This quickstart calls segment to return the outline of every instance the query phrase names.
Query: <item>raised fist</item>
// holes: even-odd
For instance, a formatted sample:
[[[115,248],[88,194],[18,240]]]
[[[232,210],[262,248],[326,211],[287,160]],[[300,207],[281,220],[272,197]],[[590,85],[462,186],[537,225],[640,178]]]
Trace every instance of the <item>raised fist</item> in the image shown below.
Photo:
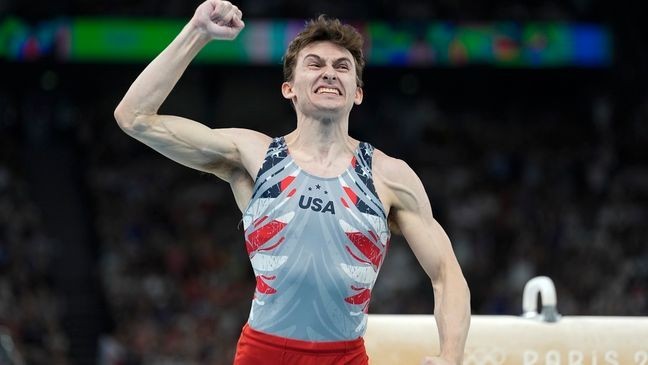
[[[196,10],[191,22],[197,27],[209,35],[212,39],[231,40],[235,38],[244,27],[244,23],[242,20],[242,13],[238,8],[228,1],[218,0],[205,0]]]

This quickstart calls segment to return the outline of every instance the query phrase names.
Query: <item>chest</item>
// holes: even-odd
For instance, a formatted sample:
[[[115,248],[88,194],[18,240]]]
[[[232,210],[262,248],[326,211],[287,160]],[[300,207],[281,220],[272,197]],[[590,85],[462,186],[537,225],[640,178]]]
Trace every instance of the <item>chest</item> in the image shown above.
[[[309,175],[325,179],[337,177],[343,174],[347,169],[351,167],[352,161],[354,157],[352,154],[346,155],[342,155],[334,159],[328,160],[322,160],[310,157],[306,157],[298,152],[291,152],[290,158],[291,158],[293,162]]]
[[[370,168],[364,170],[361,168],[356,168],[353,156],[341,158],[331,162],[324,163],[312,160],[299,160],[291,156],[296,166],[300,168],[305,175],[313,178],[322,180],[325,182],[332,180],[340,180],[337,178],[347,174],[351,175],[354,172],[362,176],[370,176],[371,180],[371,191],[381,203],[388,216],[392,202],[392,196],[388,187],[384,182],[381,175]]]

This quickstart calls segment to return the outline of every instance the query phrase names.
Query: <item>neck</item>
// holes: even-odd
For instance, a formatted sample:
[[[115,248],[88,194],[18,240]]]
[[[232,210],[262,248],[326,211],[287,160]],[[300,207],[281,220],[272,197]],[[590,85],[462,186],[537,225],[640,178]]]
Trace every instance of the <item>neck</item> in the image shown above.
[[[286,136],[286,142],[289,146],[292,154],[298,153],[302,157],[315,160],[322,162],[331,161],[341,154],[354,150],[353,141],[348,134],[348,113],[345,118],[326,117],[320,118],[308,117],[298,112],[297,124],[297,128],[292,132]]]

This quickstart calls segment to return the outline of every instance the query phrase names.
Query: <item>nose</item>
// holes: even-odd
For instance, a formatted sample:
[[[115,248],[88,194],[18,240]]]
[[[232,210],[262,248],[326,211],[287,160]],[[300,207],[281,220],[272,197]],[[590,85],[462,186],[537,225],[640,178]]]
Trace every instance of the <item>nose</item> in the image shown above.
[[[334,70],[331,68],[326,68],[324,71],[323,76],[322,76],[324,80],[329,81],[333,81],[337,80],[337,77]]]

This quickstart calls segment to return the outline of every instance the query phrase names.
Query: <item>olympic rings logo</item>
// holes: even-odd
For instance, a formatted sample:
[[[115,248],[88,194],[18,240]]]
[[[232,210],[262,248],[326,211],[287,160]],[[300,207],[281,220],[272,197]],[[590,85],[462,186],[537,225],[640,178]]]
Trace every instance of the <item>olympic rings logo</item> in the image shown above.
[[[502,365],[505,363],[507,356],[506,352],[501,349],[497,348],[477,348],[475,349],[467,349],[464,356],[464,360],[463,365]]]

